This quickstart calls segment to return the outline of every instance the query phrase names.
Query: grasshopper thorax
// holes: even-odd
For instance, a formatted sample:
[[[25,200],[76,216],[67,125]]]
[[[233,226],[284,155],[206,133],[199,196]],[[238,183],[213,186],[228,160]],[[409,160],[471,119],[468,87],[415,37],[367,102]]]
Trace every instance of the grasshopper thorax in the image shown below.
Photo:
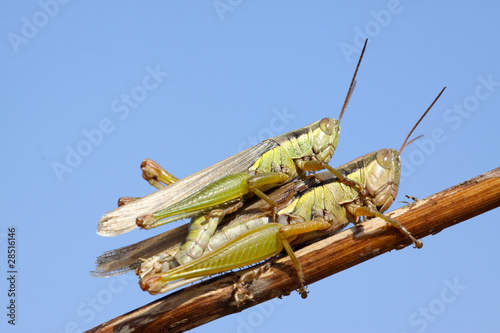
[[[400,153],[394,149],[383,149],[373,153],[366,159],[366,174],[365,185],[373,204],[378,208],[380,212],[383,212],[389,208],[397,196],[399,186],[401,171]]]

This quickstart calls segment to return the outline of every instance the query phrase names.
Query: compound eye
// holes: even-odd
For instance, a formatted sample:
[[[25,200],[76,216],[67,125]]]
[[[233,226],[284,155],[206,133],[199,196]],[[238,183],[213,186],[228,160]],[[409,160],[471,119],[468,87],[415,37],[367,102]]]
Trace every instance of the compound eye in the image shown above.
[[[379,151],[378,150],[376,157],[377,161],[379,164],[381,166],[386,169],[390,169],[392,165],[392,155],[390,150],[388,149],[383,149]]]
[[[334,130],[338,127],[338,123],[335,119],[327,118],[323,118],[320,122],[319,124],[320,128],[325,134],[329,135],[333,134]]]

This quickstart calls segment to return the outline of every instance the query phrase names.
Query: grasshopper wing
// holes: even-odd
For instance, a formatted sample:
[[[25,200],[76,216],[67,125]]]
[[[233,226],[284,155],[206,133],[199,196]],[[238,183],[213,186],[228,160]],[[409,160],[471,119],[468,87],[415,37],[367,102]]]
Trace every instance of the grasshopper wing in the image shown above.
[[[97,233],[102,236],[116,236],[131,231],[137,227],[136,222],[137,217],[160,210],[177,202],[196,192],[205,186],[227,175],[240,172],[244,172],[264,153],[277,146],[277,143],[271,140],[266,141],[245,150],[226,159],[187,177],[182,179],[175,183],[142,198],[138,200],[117,208],[105,214],[98,222]]]

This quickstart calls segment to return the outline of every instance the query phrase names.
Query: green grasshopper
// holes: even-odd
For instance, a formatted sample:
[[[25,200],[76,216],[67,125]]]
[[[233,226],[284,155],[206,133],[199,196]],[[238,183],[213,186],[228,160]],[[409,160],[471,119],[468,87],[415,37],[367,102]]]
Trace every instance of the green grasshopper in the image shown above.
[[[115,236],[132,230],[137,227],[148,229],[180,219],[208,213],[218,219],[240,207],[245,197],[254,194],[267,202],[276,211],[276,203],[267,196],[264,192],[273,188],[303,177],[308,173],[327,169],[348,185],[355,186],[364,191],[360,184],[346,178],[328,164],[336,149],[340,133],[339,124],[355,85],[355,79],[366,45],[366,40],[338,120],[330,118],[324,118],[305,127],[264,141],[259,144],[183,179],[179,180],[167,173],[162,176],[168,185],[145,197],[136,200],[124,199],[119,203],[127,203],[105,214],[98,222],[98,234],[105,236]],[[159,188],[161,181],[154,179],[149,182]]]
[[[220,228],[211,238],[202,257],[187,263],[179,263],[175,256],[180,250],[179,242],[183,238],[159,235],[149,240],[107,253],[98,259],[98,276],[104,276],[122,272],[140,266],[136,273],[141,277],[140,283],[142,288],[153,294],[165,292],[210,275],[253,264],[276,255],[284,248],[296,267],[300,285],[299,291],[304,298],[307,294],[301,267],[291,247],[338,231],[351,222],[357,223],[361,216],[370,217],[379,216],[395,227],[412,240],[418,249],[423,244],[414,238],[402,225],[382,213],[387,210],[395,199],[398,190],[400,175],[400,154],[409,143],[409,139],[414,130],[442,93],[442,91],[410,132],[399,151],[392,149],[384,149],[363,156],[337,169],[338,171],[362,184],[368,191],[368,195],[361,195],[358,188],[345,185],[329,172],[324,172],[305,179],[299,179],[273,191],[270,195],[278,204],[278,212],[277,223],[273,222],[272,215],[261,200],[246,206],[238,211],[235,217],[228,216],[229,222]],[[164,250],[159,251],[158,243],[163,243]],[[140,264],[137,258],[148,258]]]

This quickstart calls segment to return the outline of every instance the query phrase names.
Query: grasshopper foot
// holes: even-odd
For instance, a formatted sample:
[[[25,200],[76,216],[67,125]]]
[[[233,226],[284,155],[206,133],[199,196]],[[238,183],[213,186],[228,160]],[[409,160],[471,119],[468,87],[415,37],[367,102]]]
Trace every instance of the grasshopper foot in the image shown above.
[[[302,299],[306,299],[308,295],[309,291],[308,293],[307,288],[303,287],[304,288],[300,288],[299,291],[300,294]]]
[[[423,247],[423,245],[422,241],[418,240],[416,240],[414,241],[415,247],[416,248],[418,248],[419,249]]]

